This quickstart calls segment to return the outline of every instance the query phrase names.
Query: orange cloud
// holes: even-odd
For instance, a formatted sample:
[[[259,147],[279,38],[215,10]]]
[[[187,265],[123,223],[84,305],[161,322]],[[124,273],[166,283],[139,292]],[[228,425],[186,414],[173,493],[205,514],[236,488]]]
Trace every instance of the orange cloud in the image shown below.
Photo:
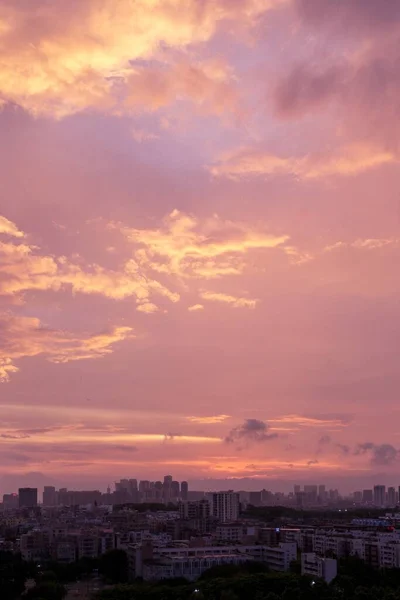
[[[15,224],[7,219],[3,216],[0,215],[0,234],[5,234],[9,235],[13,237],[24,237],[24,233],[19,230]]]
[[[256,299],[252,299],[237,297],[230,295],[208,291],[205,291],[200,294],[203,299],[211,301],[226,303],[231,305],[236,308],[249,308],[253,309],[256,307],[258,300]]]
[[[293,414],[285,415],[281,417],[273,419],[268,419],[272,423],[291,424],[308,427],[325,427],[328,425],[338,427],[343,427],[347,425],[349,421],[347,416],[339,417],[332,416],[332,417],[327,416],[327,417],[310,417]]]
[[[238,93],[235,87],[235,81],[231,68],[220,60],[198,61],[190,62],[186,59],[171,65],[160,63],[154,66],[136,67],[133,73],[128,77],[127,84],[128,90],[125,105],[129,107],[155,111],[172,103],[176,100],[189,99],[198,107],[201,112],[221,115],[227,112],[237,111],[239,107]]]
[[[287,175],[305,179],[318,179],[333,176],[351,176],[384,165],[398,162],[396,155],[388,151],[368,145],[357,144],[341,148],[333,153],[318,155],[310,155],[298,158],[290,157],[279,157],[258,149],[246,148],[224,155],[217,163],[210,167],[210,172],[215,176],[224,176],[235,180],[243,178],[279,175],[283,176]]]
[[[201,304],[194,304],[196,305],[189,306],[188,309],[189,312],[196,312],[204,310],[204,306]]]
[[[118,223],[110,223],[109,227],[120,230],[133,245],[140,247],[134,249],[134,259],[139,266],[148,268],[158,273],[186,278],[213,279],[229,275],[239,275],[246,269],[246,263],[243,257],[253,250],[276,248],[283,245],[289,239],[287,235],[274,235],[259,231],[245,224],[222,220],[216,215],[208,219],[201,220],[193,216],[175,210],[163,219],[163,227],[155,229],[133,229]]]
[[[101,358],[112,352],[112,346],[116,343],[132,337],[134,331],[129,327],[115,327],[106,332],[93,335],[76,335],[63,331],[46,328],[37,318],[2,315],[0,319],[0,328],[2,332],[0,344],[0,381],[8,381],[11,374],[19,371],[14,363],[24,357],[32,357],[44,354],[49,362],[62,363],[79,360]]]
[[[221,414],[223,415],[207,416],[203,417],[199,416],[191,416],[187,417],[187,420],[193,423],[208,424],[213,424],[220,423],[231,417],[229,415]]]
[[[0,295],[17,296],[32,290],[49,290],[58,291],[69,288],[73,293],[98,294],[111,299],[120,300],[131,296],[135,297],[140,311],[149,313],[156,312],[158,306],[151,300],[154,295],[165,297],[172,302],[180,301],[180,293],[185,287],[185,280],[219,279],[231,275],[241,275],[247,267],[247,255],[255,250],[267,250],[281,247],[285,253],[287,235],[272,235],[253,228],[246,224],[224,221],[217,216],[202,220],[193,216],[174,211],[164,219],[161,229],[133,229],[118,223],[110,223],[108,228],[120,231],[133,247],[133,258],[125,261],[118,270],[114,271],[95,264],[85,267],[82,260],[79,264],[66,257],[40,255],[38,247],[21,243],[0,242],[0,261],[3,278],[0,282]],[[209,300],[224,301],[235,306],[255,307],[256,300],[242,299],[231,296],[206,292],[202,297]],[[179,292],[172,290],[158,279],[166,275],[173,286],[179,285]]]
[[[213,36],[219,25],[229,20],[241,27],[252,25],[254,19],[264,12],[281,4],[281,0],[244,0],[240,2],[217,0],[202,2],[195,0],[107,0],[73,0],[65,4],[62,0],[49,3],[39,0],[34,7],[29,3],[3,3],[0,9],[0,51],[2,58],[0,73],[0,88],[3,99],[15,103],[36,114],[59,118],[89,107],[109,109],[117,106],[121,90],[130,89],[130,99],[134,101],[134,90],[129,83],[135,72],[132,62],[136,59],[149,59],[159,54],[161,45],[180,49],[190,44],[205,42]],[[189,94],[194,90],[190,75],[183,84],[184,91]],[[202,80],[202,95],[210,94],[209,83]],[[216,101],[222,100],[222,90],[215,95],[215,91],[210,91]],[[200,78],[195,77],[197,86]]]

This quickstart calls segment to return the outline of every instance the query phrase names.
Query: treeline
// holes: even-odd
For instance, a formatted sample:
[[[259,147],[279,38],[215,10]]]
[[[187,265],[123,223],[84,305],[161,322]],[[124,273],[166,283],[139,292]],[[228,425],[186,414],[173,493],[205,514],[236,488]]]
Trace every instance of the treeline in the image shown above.
[[[306,522],[306,521],[323,520],[347,521],[357,518],[376,519],[385,515],[388,509],[360,508],[352,508],[340,511],[337,509],[319,509],[305,510],[288,507],[280,506],[269,507],[248,505],[246,509],[242,514],[243,517],[258,519],[262,521],[269,522],[281,519]]]
[[[265,565],[224,566],[216,567],[207,572],[195,583],[186,582],[182,579],[152,583],[138,581],[131,585],[117,586],[99,593],[95,600],[400,600],[400,570],[373,570],[360,560],[351,558],[340,563],[340,574],[329,586],[322,581],[290,573],[273,573],[265,572]]]

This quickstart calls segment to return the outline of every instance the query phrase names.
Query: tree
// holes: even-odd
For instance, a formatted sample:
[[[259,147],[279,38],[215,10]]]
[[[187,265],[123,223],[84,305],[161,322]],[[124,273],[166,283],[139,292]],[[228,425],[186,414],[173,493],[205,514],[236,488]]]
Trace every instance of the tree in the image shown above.
[[[116,550],[111,550],[106,553],[100,558],[99,571],[104,577],[114,583],[124,583],[128,582],[129,568],[127,553],[121,549],[114,549]]]

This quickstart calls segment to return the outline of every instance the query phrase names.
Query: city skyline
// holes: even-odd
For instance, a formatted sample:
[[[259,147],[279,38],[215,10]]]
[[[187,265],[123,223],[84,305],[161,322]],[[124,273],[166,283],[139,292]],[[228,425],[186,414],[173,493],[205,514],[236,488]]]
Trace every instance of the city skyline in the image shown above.
[[[128,473],[141,480],[169,472],[194,487],[289,489],[294,483],[321,483],[346,491],[400,483],[398,416],[399,365],[400,157],[398,138],[400,6],[398,0],[333,3],[329,0],[105,0],[3,1],[0,7],[0,181],[0,494],[22,486],[65,485],[103,489]]]

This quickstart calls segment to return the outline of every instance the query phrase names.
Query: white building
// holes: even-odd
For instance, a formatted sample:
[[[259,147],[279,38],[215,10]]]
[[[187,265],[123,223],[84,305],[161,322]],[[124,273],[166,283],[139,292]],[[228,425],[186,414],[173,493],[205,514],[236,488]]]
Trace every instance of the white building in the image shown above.
[[[189,578],[195,578],[205,570],[216,564],[237,564],[249,561],[265,562],[274,571],[279,571],[283,572],[289,570],[291,562],[297,558],[297,545],[293,543],[283,543],[276,547],[271,547],[259,545],[241,545],[221,546],[191,547],[185,544],[165,548],[157,547],[148,544],[128,546],[128,558],[131,578],[140,577],[151,579],[183,576]]]
[[[212,493],[212,515],[222,522],[232,522],[237,521],[239,514],[239,494],[232,491],[225,492]]]
[[[301,558],[301,575],[309,575],[313,577],[322,579],[329,584],[337,575],[337,559],[323,558],[318,556],[313,552],[311,553],[302,553]]]

